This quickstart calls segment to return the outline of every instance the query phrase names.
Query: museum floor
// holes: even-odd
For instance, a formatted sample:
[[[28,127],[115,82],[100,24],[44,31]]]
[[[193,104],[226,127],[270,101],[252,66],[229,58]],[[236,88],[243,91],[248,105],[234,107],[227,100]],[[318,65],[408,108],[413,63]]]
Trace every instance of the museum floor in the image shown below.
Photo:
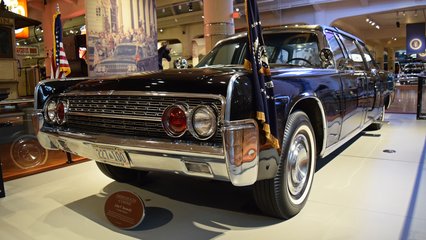
[[[6,182],[6,198],[0,199],[0,239],[186,239],[362,239],[426,239],[426,180],[425,151],[426,120],[416,120],[414,114],[388,114],[386,118],[389,122],[379,131],[365,133],[342,149],[338,155],[323,159],[317,170],[312,191],[305,207],[300,214],[289,220],[282,221],[260,215],[254,204],[249,188],[234,188],[228,183],[164,174],[150,174],[147,181],[139,186],[117,183],[104,176],[97,168],[93,161],[85,162],[67,167]],[[108,195],[121,190],[130,190],[142,197],[147,207],[145,219],[136,230],[121,230],[110,224],[104,216],[103,211],[105,200]]]

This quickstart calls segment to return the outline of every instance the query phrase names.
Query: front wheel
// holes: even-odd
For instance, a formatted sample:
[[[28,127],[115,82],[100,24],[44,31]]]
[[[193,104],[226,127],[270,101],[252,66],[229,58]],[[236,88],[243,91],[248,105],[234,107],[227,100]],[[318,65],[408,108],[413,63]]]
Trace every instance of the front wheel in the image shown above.
[[[261,211],[267,215],[283,219],[288,219],[299,213],[306,203],[312,184],[315,171],[316,159],[317,155],[314,131],[308,116],[304,112],[298,111],[290,114],[285,130],[282,145],[282,152],[278,170],[275,178],[258,181],[254,185],[254,196],[257,204]]]
[[[132,169],[125,168],[114,166],[96,161],[96,164],[103,174],[119,182],[129,183],[138,181],[148,174],[148,172],[147,171],[143,171]]]

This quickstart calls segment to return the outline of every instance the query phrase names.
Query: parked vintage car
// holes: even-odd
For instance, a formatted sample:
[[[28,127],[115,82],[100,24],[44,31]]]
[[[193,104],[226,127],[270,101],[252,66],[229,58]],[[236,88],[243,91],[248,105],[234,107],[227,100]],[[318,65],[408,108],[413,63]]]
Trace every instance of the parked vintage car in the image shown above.
[[[147,58],[144,52],[142,45],[134,43],[120,43],[115,48],[112,56],[101,61],[95,66],[95,72],[97,75],[126,74],[140,72],[145,70],[144,67],[147,67],[147,69],[153,69],[153,66],[157,66],[155,65],[156,59]]]
[[[312,185],[317,160],[326,156],[368,127],[378,130],[381,126],[385,109],[390,104],[393,81],[385,72],[380,71],[365,44],[359,39],[338,29],[324,26],[303,26],[271,29],[264,32],[274,85],[279,138],[282,145],[280,152],[267,145],[255,119],[254,98],[250,75],[242,66],[247,46],[246,34],[241,34],[219,42],[214,48],[195,68],[160,71],[135,76],[62,81],[46,81],[38,84],[35,94],[35,112],[34,119],[37,124],[38,139],[45,148],[62,150],[93,159],[104,174],[120,182],[130,182],[140,179],[150,171],[163,171],[192,176],[228,181],[237,186],[252,186],[256,203],[265,214],[280,218],[289,218],[297,214],[305,204]]]

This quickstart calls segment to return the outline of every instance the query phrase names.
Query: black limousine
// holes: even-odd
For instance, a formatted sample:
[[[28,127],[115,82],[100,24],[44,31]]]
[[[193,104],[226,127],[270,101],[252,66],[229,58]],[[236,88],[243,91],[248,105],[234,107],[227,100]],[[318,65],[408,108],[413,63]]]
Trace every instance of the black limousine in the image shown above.
[[[335,28],[315,25],[283,28],[274,28],[263,31],[274,87],[280,151],[270,147],[259,132],[259,127],[255,117],[254,96],[249,74],[242,66],[247,45],[246,34],[242,34],[220,41],[195,68],[169,70],[145,73],[140,75],[79,80],[53,80],[41,82],[36,87],[34,120],[39,141],[44,148],[62,150],[95,160],[100,170],[106,175],[120,182],[130,182],[141,179],[151,171],[166,171],[188,176],[228,181],[235,186],[252,186],[257,207],[266,215],[286,219],[296,215],[306,203],[312,184],[317,160],[325,157],[366,128],[380,129],[386,108],[391,102],[394,81],[392,76],[380,70],[364,42],[352,35]]]

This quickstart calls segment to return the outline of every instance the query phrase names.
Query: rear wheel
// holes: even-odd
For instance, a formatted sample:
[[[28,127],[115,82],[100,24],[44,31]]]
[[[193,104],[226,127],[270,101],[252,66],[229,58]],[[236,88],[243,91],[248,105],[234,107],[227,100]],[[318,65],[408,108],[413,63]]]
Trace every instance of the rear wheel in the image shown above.
[[[148,174],[148,171],[144,171],[132,169],[125,168],[114,166],[96,161],[96,163],[101,172],[107,176],[119,182],[129,183],[138,181]]]
[[[288,123],[285,129],[283,140],[281,158],[276,176],[274,178],[259,181],[254,184],[254,196],[257,204],[261,211],[267,215],[279,218],[286,219],[290,218],[299,213],[306,203],[311,187],[314,175],[317,156],[314,131],[307,115],[304,112],[298,111],[291,114],[288,120]]]

